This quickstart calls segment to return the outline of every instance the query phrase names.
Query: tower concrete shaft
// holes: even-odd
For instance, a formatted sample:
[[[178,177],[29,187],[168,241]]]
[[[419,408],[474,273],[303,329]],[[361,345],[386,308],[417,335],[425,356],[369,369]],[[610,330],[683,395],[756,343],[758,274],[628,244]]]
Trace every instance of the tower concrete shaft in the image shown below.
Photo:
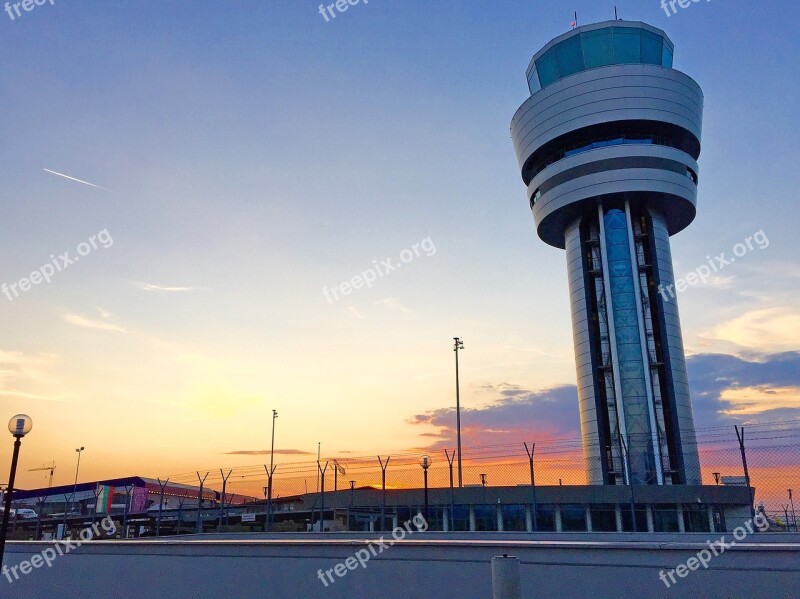
[[[695,218],[703,104],[702,90],[690,77],[672,68],[674,46],[663,31],[639,22],[610,21],[577,28],[551,41],[533,57],[527,73],[531,95],[513,117],[511,131],[538,235],[548,245],[566,249],[583,443],[590,484],[700,484],[700,469],[672,267],[670,237],[687,227]]]

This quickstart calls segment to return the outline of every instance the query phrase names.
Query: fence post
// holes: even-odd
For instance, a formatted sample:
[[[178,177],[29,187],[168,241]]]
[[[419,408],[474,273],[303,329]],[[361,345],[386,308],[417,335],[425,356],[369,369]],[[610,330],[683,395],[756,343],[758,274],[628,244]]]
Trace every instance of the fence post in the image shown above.
[[[619,436],[620,443],[623,451],[623,456],[625,461],[625,465],[628,475],[628,483],[630,487],[630,499],[632,522],[632,528],[633,532],[638,532],[637,527],[635,508],[634,481],[633,472],[631,466],[629,451],[621,432],[620,431]]]
[[[382,472],[382,494],[381,513],[380,532],[384,532],[385,520],[386,496],[386,470],[388,466],[391,456],[388,456],[385,463],[383,462],[381,457],[378,455],[379,462],[381,466]]]
[[[123,536],[122,538],[128,538],[128,534],[127,523],[130,506],[130,492],[136,487],[133,485],[129,486],[127,485],[125,486],[126,496],[126,500],[123,517],[123,522],[122,526]]]
[[[449,466],[450,499],[450,506],[449,529],[450,533],[455,531],[454,520],[454,480],[453,465],[456,455],[456,451],[453,449],[452,455],[448,453],[448,449],[444,449]]]
[[[522,599],[520,577],[520,562],[516,557],[510,556],[504,553],[502,557],[494,557],[491,562],[492,570],[492,583],[493,599]]]
[[[751,484],[747,462],[745,446],[744,427],[741,428],[741,434],[738,425],[735,425],[735,430],[739,444],[745,479],[746,484],[750,494],[750,504],[751,518],[755,520],[755,512],[753,490]]]
[[[204,483],[209,473],[208,471],[201,479],[198,471],[197,476],[200,483],[199,487],[198,496],[197,516],[196,529],[196,534],[199,534],[203,532],[201,514],[202,510],[203,498],[203,491]]]
[[[533,512],[532,516],[533,532],[538,532],[537,509],[537,505],[535,481],[534,461],[535,443],[532,443],[530,450],[528,448],[527,443],[524,443],[525,449],[529,459],[530,476],[532,492],[532,500],[533,504],[532,506]]]
[[[169,480],[168,478],[162,483],[160,478],[157,478],[160,489],[160,494],[159,507],[157,519],[156,536],[159,537],[160,535],[160,531],[162,516],[163,502],[165,487]]]
[[[320,471],[320,485],[321,495],[321,509],[320,513],[321,517],[320,524],[320,532],[323,533],[325,532],[324,527],[324,519],[325,515],[324,512],[325,506],[324,502],[325,488],[325,476],[329,463],[327,460],[323,469],[318,461],[318,467]]]
[[[272,493],[273,477],[275,471],[278,466],[272,465],[271,471],[265,464],[264,467],[268,477],[267,496],[267,512],[266,517],[265,528],[266,532],[271,532]]]
[[[227,481],[231,474],[233,470],[229,470],[228,474],[226,476],[221,468],[220,471],[223,481],[222,496],[222,500],[220,506],[219,515],[218,532],[222,531],[223,520],[223,516],[226,512],[225,508],[226,496],[226,491]],[[226,524],[227,527],[227,521]]]

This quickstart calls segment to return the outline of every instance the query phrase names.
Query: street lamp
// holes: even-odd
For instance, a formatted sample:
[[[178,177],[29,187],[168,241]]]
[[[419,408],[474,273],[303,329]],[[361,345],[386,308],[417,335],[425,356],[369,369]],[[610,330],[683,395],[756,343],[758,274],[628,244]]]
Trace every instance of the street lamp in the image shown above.
[[[20,414],[15,416],[9,421],[8,428],[9,432],[14,436],[15,440],[10,472],[5,497],[5,508],[3,513],[2,526],[0,529],[0,565],[2,565],[6,538],[11,510],[13,491],[22,436],[23,437],[32,430],[32,420],[28,415]]]
[[[458,463],[458,484],[459,488],[462,488],[462,462],[461,439],[460,403],[459,365],[458,359],[458,355],[459,350],[463,350],[464,346],[463,341],[458,337],[454,337],[454,343],[456,374],[456,397],[457,403],[456,407],[457,417],[457,441]]]
[[[428,508],[429,504],[428,497],[428,470],[432,462],[431,458],[427,455],[424,455],[420,462],[422,468],[424,472],[424,516],[426,521],[430,520],[429,519]]]
[[[75,500],[77,483],[80,464],[81,455],[85,448],[82,446],[79,448],[74,449],[78,455],[75,478],[73,489],[72,500],[72,509],[74,512],[75,506]]]
[[[794,504],[793,503],[793,489],[788,489],[788,493],[790,501],[791,506],[793,523],[794,523],[795,532],[797,532],[797,523]]]

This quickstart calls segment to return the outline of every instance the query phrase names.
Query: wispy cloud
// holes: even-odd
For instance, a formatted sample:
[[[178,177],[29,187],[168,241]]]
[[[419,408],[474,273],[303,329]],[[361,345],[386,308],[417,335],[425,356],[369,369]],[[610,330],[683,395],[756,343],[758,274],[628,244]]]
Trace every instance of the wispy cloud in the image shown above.
[[[187,292],[195,291],[198,288],[189,286],[163,286],[155,284],[145,283],[137,283],[137,286],[141,289],[146,291],[170,293]]]
[[[64,321],[74,326],[85,328],[115,332],[126,332],[125,329],[112,323],[89,319],[80,315],[70,313],[63,316]]]
[[[349,314],[350,314],[356,318],[361,319],[365,319],[364,315],[356,308],[353,306],[348,306],[347,310]]]
[[[58,360],[57,356],[48,353],[26,354],[16,351],[0,350],[0,398],[11,400],[15,399],[49,401],[56,402],[67,401],[74,398],[63,394],[63,384],[53,375],[52,371]]]
[[[69,176],[49,169],[44,168],[43,170],[47,172],[76,182],[107,191],[111,191],[109,189],[96,185],[92,183]]]
[[[270,455],[270,450],[238,450],[234,451],[226,452],[225,455],[244,455],[249,456],[266,455]],[[274,455],[315,455],[311,452],[295,449],[283,449],[281,450],[275,450]]]
[[[411,310],[402,305],[402,304],[398,299],[389,297],[373,302],[375,306],[381,307],[388,311],[400,312],[405,313],[411,312]]]

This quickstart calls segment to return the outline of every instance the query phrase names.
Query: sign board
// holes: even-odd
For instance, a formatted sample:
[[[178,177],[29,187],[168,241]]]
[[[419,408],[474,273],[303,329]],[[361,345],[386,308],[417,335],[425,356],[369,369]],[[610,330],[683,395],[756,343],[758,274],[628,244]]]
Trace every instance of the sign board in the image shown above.
[[[256,515],[255,513],[249,514],[250,513],[246,514],[242,514],[241,518],[241,522],[245,523],[246,522],[255,522],[256,520]]]

